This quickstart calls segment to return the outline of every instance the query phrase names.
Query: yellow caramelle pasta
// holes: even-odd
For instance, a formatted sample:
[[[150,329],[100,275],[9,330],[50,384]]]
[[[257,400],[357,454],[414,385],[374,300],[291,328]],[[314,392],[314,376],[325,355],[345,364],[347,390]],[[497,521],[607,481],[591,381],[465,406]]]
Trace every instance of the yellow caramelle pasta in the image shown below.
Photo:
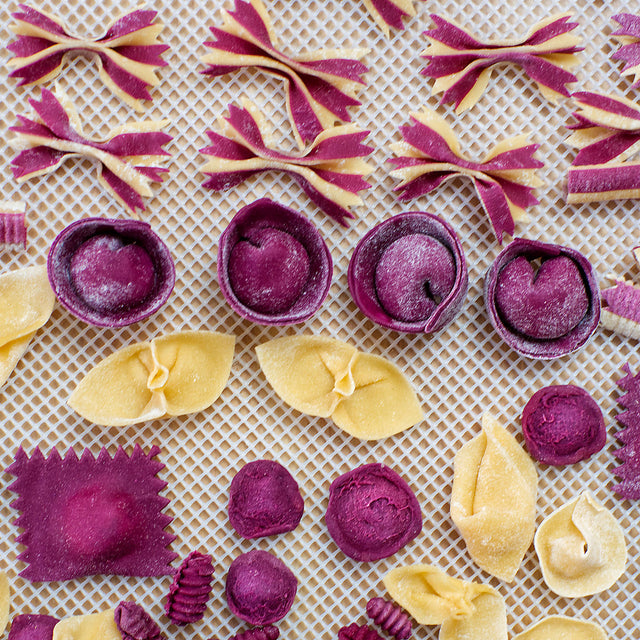
[[[210,331],[185,331],[165,335],[151,341],[131,345],[112,354],[90,370],[71,395],[68,404],[83,417],[97,424],[109,426],[124,426],[169,415],[174,416],[200,411],[208,407],[219,397],[229,378],[235,343],[234,336]]]
[[[536,533],[534,543],[546,584],[556,594],[566,597],[580,597],[598,593],[612,586],[625,570],[627,554],[623,530],[613,515],[603,506],[597,502],[589,491],[584,491],[577,497],[547,517],[540,525]]]
[[[9,619],[10,601],[11,591],[7,575],[3,570],[0,574],[0,635],[3,634]]]
[[[383,577],[384,585],[392,598],[420,624],[431,625],[442,625],[439,636],[439,640],[506,640],[507,636],[506,612],[503,597],[496,591],[487,585],[455,579],[436,567],[424,563],[395,568]]]
[[[276,339],[255,347],[259,363],[268,381],[282,400],[299,411],[314,416],[332,418],[336,425],[355,437],[367,440],[381,439],[398,433],[420,422],[424,416],[416,395],[405,376],[397,366],[382,357],[360,352],[353,346],[335,339],[321,336],[294,336]]]
[[[563,616],[550,616],[541,620],[530,627],[523,632],[515,636],[512,640],[607,640],[607,636],[603,628],[594,623]]]
[[[46,323],[52,313],[55,303],[55,296],[49,284],[46,267],[42,265],[16,270],[0,275],[0,344],[0,387],[4,384],[27,348],[36,331]]]
[[[53,630],[53,640],[122,640],[122,636],[115,622],[113,609],[109,609],[99,613],[68,617],[62,620],[56,624]]]
[[[469,553],[477,565],[492,575],[509,582],[513,580],[524,556],[534,536],[537,486],[537,474],[534,464],[517,442],[494,418],[485,412],[482,419],[482,432],[459,450],[454,459],[454,475],[450,510],[452,518],[464,539]]]

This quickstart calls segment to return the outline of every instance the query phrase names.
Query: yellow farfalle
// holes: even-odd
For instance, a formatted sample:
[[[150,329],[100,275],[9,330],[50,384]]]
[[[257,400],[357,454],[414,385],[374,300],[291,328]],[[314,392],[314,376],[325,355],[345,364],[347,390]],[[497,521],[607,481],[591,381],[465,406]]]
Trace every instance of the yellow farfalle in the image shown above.
[[[9,272],[0,276],[0,345],[0,387],[4,384],[27,348],[36,331],[45,324],[51,315],[55,304],[55,296],[49,284],[45,265],[31,267]]]
[[[507,640],[506,610],[502,596],[492,588],[487,585],[461,580],[451,577],[439,568],[424,563],[397,568],[391,571],[383,578],[383,582],[391,597],[420,624],[431,625],[442,625],[439,636],[440,640]]]
[[[535,537],[535,547],[541,566],[545,582],[552,591],[563,597],[581,597],[596,594],[612,586],[625,570],[627,555],[623,530],[613,515],[593,498],[590,492],[585,491],[549,516],[540,524]]]
[[[56,624],[53,630],[53,640],[122,640],[122,635],[118,629],[115,621],[113,608],[99,613],[69,617],[62,620]]]
[[[11,590],[6,572],[0,572],[0,635],[3,634],[9,619]]]
[[[90,370],[73,392],[68,402],[73,409],[85,418],[97,424],[109,426],[122,426],[159,418],[168,415],[175,416],[200,411],[208,407],[219,397],[229,378],[235,343],[234,336],[208,331],[185,331],[166,335],[147,342],[135,344],[117,351]]]
[[[515,636],[512,640],[607,640],[607,636],[602,627],[597,624],[563,616],[550,616],[541,620],[530,627],[523,632]]]
[[[509,582],[513,580],[525,554],[532,542],[535,529],[537,474],[534,464],[517,442],[499,423],[488,414],[483,414],[482,432],[459,450],[454,459],[454,474],[450,510],[452,518],[464,539],[469,553],[477,565],[492,575]]]
[[[257,347],[256,351],[260,365],[267,379],[282,400],[299,411],[314,416],[332,418],[336,425],[355,437],[367,440],[376,440],[396,434],[423,420],[423,413],[415,393],[404,375],[394,364],[379,356],[359,352],[355,347],[335,339],[318,336],[295,336],[272,340]]]

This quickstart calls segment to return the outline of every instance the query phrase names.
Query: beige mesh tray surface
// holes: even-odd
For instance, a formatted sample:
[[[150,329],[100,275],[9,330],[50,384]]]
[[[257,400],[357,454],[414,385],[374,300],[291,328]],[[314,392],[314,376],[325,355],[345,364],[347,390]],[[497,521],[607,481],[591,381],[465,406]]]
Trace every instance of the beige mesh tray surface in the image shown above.
[[[177,266],[177,285],[166,307],[147,321],[119,330],[86,326],[58,305],[0,393],[0,464],[6,469],[21,444],[27,451],[74,450],[160,445],[172,522],[173,548],[182,558],[194,547],[213,554],[216,572],[210,609],[201,623],[183,628],[172,627],[161,612],[170,580],[98,576],[65,582],[35,584],[22,580],[9,477],[2,474],[1,557],[13,590],[12,613],[49,613],[59,617],[101,610],[133,597],[158,619],[168,637],[224,639],[246,627],[227,610],[223,595],[226,570],[234,557],[255,547],[272,551],[284,560],[300,580],[294,608],[280,625],[283,638],[335,638],[341,625],[365,622],[364,607],[368,598],[384,594],[381,577],[394,566],[418,562],[436,564],[456,577],[486,581],[505,597],[511,636],[545,615],[564,614],[598,622],[616,639],[640,637],[637,612],[640,533],[638,504],[618,499],[611,490],[619,376],[624,362],[639,370],[638,344],[599,329],[589,344],[577,354],[547,363],[520,358],[500,340],[488,321],[482,298],[483,274],[500,250],[470,182],[454,181],[404,207],[396,200],[388,171],[389,145],[399,139],[398,126],[423,104],[439,110],[457,133],[467,154],[480,158],[500,139],[530,130],[544,164],[538,205],[530,210],[531,222],[518,226],[518,235],[572,246],[590,257],[603,285],[609,271],[636,277],[629,250],[638,243],[638,210],[636,201],[566,206],[562,183],[573,153],[563,142],[572,107],[569,100],[549,104],[518,68],[501,66],[476,106],[458,117],[430,95],[430,81],[420,74],[430,13],[438,13],[486,37],[517,37],[542,18],[564,10],[575,13],[584,47],[574,89],[610,91],[632,98],[640,96],[620,74],[621,64],[611,60],[613,14],[639,8],[621,0],[528,1],[510,6],[496,0],[416,0],[417,15],[386,40],[360,0],[265,0],[283,48],[290,52],[321,48],[369,47],[367,85],[360,94],[362,106],[351,113],[356,124],[371,131],[373,175],[350,229],[340,227],[309,202],[295,182],[285,175],[264,174],[220,195],[203,189],[201,149],[229,103],[247,95],[268,115],[284,147],[292,147],[281,83],[250,70],[211,80],[199,73],[209,26],[219,24],[222,0],[156,1],[153,6],[166,26],[161,38],[172,47],[146,115],[137,114],[108,93],[90,61],[80,57],[71,60],[59,80],[86,118],[86,134],[96,137],[127,120],[169,118],[172,156],[168,177],[153,193],[142,216],[169,245]],[[620,520],[627,537],[629,560],[626,572],[610,590],[596,596],[574,599],[557,598],[545,585],[533,547],[527,553],[514,582],[508,586],[476,568],[449,516],[453,455],[479,431],[481,414],[490,410],[519,440],[521,408],[537,389],[553,384],[579,384],[593,395],[605,415],[609,436],[606,448],[590,460],[562,469],[537,466],[540,478],[537,523],[586,487]],[[463,311],[453,324],[434,336],[400,334],[374,325],[358,311],[347,289],[348,260],[358,239],[376,223],[408,209],[438,212],[459,231],[469,265],[470,288]],[[330,335],[397,362],[419,393],[426,419],[405,433],[377,442],[360,442],[339,431],[329,420],[301,415],[279,401],[258,368],[254,347],[270,338],[310,332]],[[333,255],[334,277],[328,299],[313,319],[295,327],[269,329],[242,320],[225,304],[215,274],[218,237],[238,208],[264,195],[303,211],[319,227]],[[122,346],[174,330],[190,328],[232,332],[238,339],[229,384],[215,405],[200,413],[123,428],[99,428],[79,418],[65,403],[76,382],[98,360]],[[331,480],[355,466],[377,460],[397,470],[415,490],[424,514],[423,534],[393,557],[362,565],[345,558],[329,537],[323,519]],[[126,217],[126,212],[99,188],[92,162],[72,159],[51,175],[15,185],[8,165],[14,153],[6,143],[17,114],[30,115],[27,98],[39,96],[39,88],[17,88],[3,63],[1,112],[2,137],[1,196],[28,202],[28,250],[0,249],[1,272],[44,261],[52,240],[69,223],[84,216]],[[257,541],[241,541],[232,531],[226,515],[229,482],[245,462],[264,457],[276,459],[292,471],[305,497],[305,515],[295,532]],[[74,33],[98,36],[113,15],[134,8],[133,2],[42,0],[37,6],[64,18]],[[18,3],[3,3],[0,28],[3,45],[11,41],[9,14]],[[416,627],[415,638],[437,638],[438,628]]]

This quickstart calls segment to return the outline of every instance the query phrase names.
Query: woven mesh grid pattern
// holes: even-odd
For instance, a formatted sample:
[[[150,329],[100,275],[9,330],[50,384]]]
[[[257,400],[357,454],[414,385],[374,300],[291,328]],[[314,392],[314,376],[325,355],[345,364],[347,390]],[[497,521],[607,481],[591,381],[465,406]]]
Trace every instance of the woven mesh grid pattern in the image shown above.
[[[212,553],[217,567],[210,610],[201,624],[177,630],[160,613],[171,579],[138,579],[100,576],[63,583],[32,584],[19,579],[9,476],[3,475],[0,508],[1,556],[14,588],[13,613],[44,612],[62,617],[114,606],[123,598],[134,597],[155,615],[171,638],[226,638],[245,627],[227,611],[223,596],[225,571],[236,554],[255,548],[273,551],[297,573],[300,584],[295,606],[280,626],[283,638],[335,638],[340,625],[365,621],[365,601],[384,592],[381,577],[393,566],[421,561],[436,564],[458,577],[481,580],[497,586],[506,599],[511,635],[547,614],[567,614],[600,622],[612,638],[639,637],[637,609],[640,539],[638,505],[618,500],[611,492],[617,390],[615,383],[625,360],[638,370],[637,344],[600,330],[581,352],[549,364],[521,358],[500,341],[487,319],[482,298],[483,274],[500,249],[470,183],[456,180],[405,208],[396,201],[385,161],[409,110],[438,105],[420,71],[430,11],[454,20],[483,37],[517,36],[558,8],[552,0],[530,0],[514,9],[496,0],[436,0],[415,3],[419,14],[386,41],[361,3],[338,0],[266,1],[283,49],[293,52],[324,47],[370,47],[368,85],[361,93],[362,107],[352,112],[355,123],[372,131],[368,141],[374,146],[372,184],[349,231],[338,226],[312,206],[290,177],[266,173],[224,194],[202,190],[198,148],[207,145],[206,132],[230,102],[246,94],[268,114],[286,147],[291,147],[281,85],[273,79],[247,70],[213,80],[198,74],[209,25],[219,24],[221,0],[156,0],[154,7],[167,27],[161,39],[172,46],[145,118],[171,118],[171,171],[165,183],[157,186],[142,216],[169,245],[177,266],[177,286],[167,305],[151,319],[124,329],[107,330],[86,326],[58,306],[0,393],[0,463],[6,469],[20,444],[26,448],[91,449],[160,445],[176,541],[172,548],[183,557],[194,547]],[[481,413],[489,409],[519,438],[519,413],[535,390],[552,383],[583,385],[604,411],[610,435],[606,449],[591,460],[563,469],[539,468],[538,521],[586,487],[617,516],[627,534],[629,558],[628,570],[613,588],[598,596],[573,600],[556,597],[545,587],[534,550],[530,549],[512,586],[490,578],[473,564],[448,514],[453,453],[478,432]],[[562,182],[573,153],[563,142],[571,108],[568,99],[555,106],[543,100],[533,83],[514,67],[497,67],[488,90],[473,109],[457,118],[449,107],[439,107],[460,138],[465,153],[480,158],[499,139],[528,130],[541,146],[538,155],[547,165],[540,173],[545,182],[529,224],[518,227],[519,235],[574,246],[590,258],[602,280],[609,271],[634,275],[629,251],[636,243],[637,201],[566,206]],[[353,342],[358,348],[386,355],[404,370],[419,393],[428,417],[420,425],[388,440],[374,443],[355,441],[326,421],[298,414],[279,401],[260,372],[253,348],[267,339],[304,332],[322,333]],[[404,335],[375,326],[358,311],[349,295],[346,276],[349,257],[358,239],[377,222],[405,210],[429,210],[443,215],[459,232],[469,263],[470,289],[463,312],[451,326],[433,337]],[[304,211],[320,227],[334,258],[334,279],[328,299],[314,319],[293,328],[265,328],[241,320],[223,301],[215,275],[217,238],[238,208],[264,195]],[[64,403],[75,382],[100,358],[132,342],[188,327],[234,332],[238,341],[230,381],[218,402],[202,413],[120,429],[95,427],[76,416]],[[322,523],[331,479],[357,465],[378,460],[398,470],[415,489],[426,519],[422,535],[393,558],[370,564],[358,564],[342,556]],[[8,164],[14,152],[2,141],[3,165],[0,169],[1,197],[28,201],[28,250],[0,249],[1,271],[42,262],[55,235],[74,220],[87,215],[126,216],[98,186],[90,161],[71,160],[52,175],[15,185]],[[300,527],[290,534],[247,543],[234,535],[225,516],[229,482],[245,462],[262,457],[276,458],[290,470],[301,485],[307,508]],[[617,46],[611,37],[613,14],[629,8],[625,0],[567,0],[562,8],[577,13],[584,44],[576,89],[611,91],[635,97],[610,56]],[[87,134],[97,136],[123,121],[140,118],[107,92],[92,64],[80,56],[70,61],[60,81],[84,114]],[[111,16],[135,4],[111,0],[78,2],[45,0],[37,6],[62,16],[74,33],[99,35]],[[39,89],[19,89],[1,72],[0,124],[6,137],[17,113],[30,114],[25,98],[38,95]],[[9,10],[4,4],[0,32],[4,45],[11,40]],[[414,637],[436,639],[438,628],[418,627]]]

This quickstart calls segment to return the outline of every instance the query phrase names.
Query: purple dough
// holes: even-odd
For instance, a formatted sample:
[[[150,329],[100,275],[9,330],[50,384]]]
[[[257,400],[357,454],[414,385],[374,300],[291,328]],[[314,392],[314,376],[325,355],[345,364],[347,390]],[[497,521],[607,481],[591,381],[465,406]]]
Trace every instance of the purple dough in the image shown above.
[[[156,476],[165,465],[155,459],[161,449],[153,446],[146,455],[137,444],[129,456],[120,447],[112,458],[104,447],[96,458],[86,448],[79,459],[71,448],[63,459],[54,448],[46,459],[37,447],[29,458],[21,447],[7,473],[17,478],[8,488],[19,495],[12,505],[22,513],[13,524],[23,530],[17,540],[25,546],[18,558],[28,565],[19,574],[32,582],[57,581],[99,574],[147,577],[173,574],[174,570],[170,565],[177,555],[167,548],[175,537],[164,530],[173,519],[162,512],[170,500],[159,495],[159,491],[167,484]]]
[[[20,614],[13,617],[7,640],[51,640],[53,636],[53,630],[59,619],[48,615],[30,614]]]
[[[238,556],[230,565],[227,577],[225,590],[228,607],[235,616],[253,625],[269,625],[284,618],[291,608],[297,591],[297,580],[295,576],[281,560],[266,551],[254,550]]]
[[[337,545],[346,555],[355,560],[368,562],[388,557],[394,554],[417,536],[422,531],[422,516],[420,506],[411,488],[395,471],[379,463],[373,463],[358,467],[338,477],[332,482],[325,520],[330,534]]]
[[[572,385],[553,385],[539,390],[528,401],[522,413],[522,429],[528,452],[537,460],[546,464],[558,466],[572,464],[586,459],[603,448],[606,441],[606,430],[603,415],[597,404],[585,390]]]
[[[270,325],[285,325],[298,323],[308,319],[318,310],[328,294],[332,276],[332,260],[326,244],[313,224],[298,212],[265,198],[256,201],[244,207],[236,214],[220,237],[217,265],[219,283],[223,294],[230,306],[241,316],[256,323]]]
[[[528,357],[540,359],[552,359],[566,355],[582,347],[597,328],[600,315],[600,294],[596,276],[587,258],[575,250],[563,246],[516,238],[498,256],[486,274],[484,287],[485,303],[491,322],[503,340],[519,353]]]
[[[239,535],[247,539],[263,537],[293,531],[299,524],[304,511],[304,502],[297,483],[287,469],[277,462],[269,460],[257,460],[247,464],[236,474],[231,483],[228,510],[229,519],[232,526]]]
[[[114,612],[114,620],[118,629],[122,636],[122,640],[160,640],[164,638],[158,625],[142,607],[133,601],[122,601],[116,608]]]
[[[173,289],[175,281],[175,269],[169,250],[147,223],[134,220],[114,220],[99,218],[89,218],[74,222],[60,233],[52,245],[47,262],[49,278],[53,289],[62,305],[72,313],[89,324],[113,327],[125,326],[144,319],[156,312],[167,300]]]
[[[348,268],[348,284],[354,300],[363,313],[375,322],[389,328],[410,333],[430,333],[440,330],[452,321],[460,311],[468,289],[468,274],[462,247],[453,228],[443,220],[433,214],[421,212],[409,212],[392,217],[370,230],[361,240],[354,251]]]

